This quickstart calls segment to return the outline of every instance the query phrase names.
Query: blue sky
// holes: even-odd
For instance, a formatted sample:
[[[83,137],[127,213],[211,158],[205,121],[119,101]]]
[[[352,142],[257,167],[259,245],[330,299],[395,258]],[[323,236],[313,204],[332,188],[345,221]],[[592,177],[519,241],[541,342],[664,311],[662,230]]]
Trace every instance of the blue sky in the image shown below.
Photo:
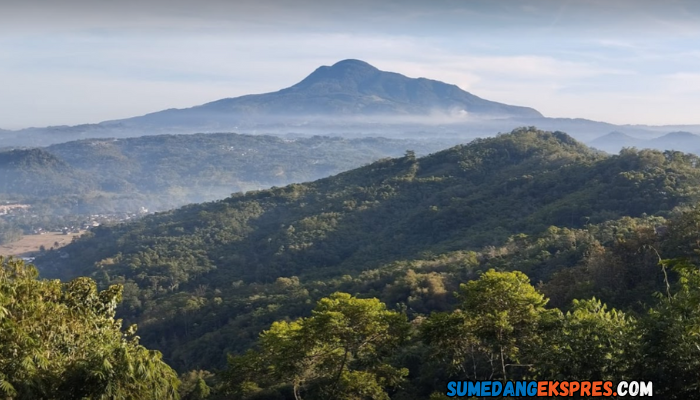
[[[187,107],[227,97],[278,90],[296,83],[320,65],[329,65],[346,58],[362,59],[380,68],[415,77],[426,77],[456,84],[480,97],[512,104],[531,106],[551,117],[579,117],[625,124],[700,124],[700,1],[607,0],[484,0],[294,1],[284,0],[190,1],[174,0],[70,1],[24,0],[4,2],[0,7],[0,128],[12,129],[34,126],[89,123],[132,116],[174,107]]]

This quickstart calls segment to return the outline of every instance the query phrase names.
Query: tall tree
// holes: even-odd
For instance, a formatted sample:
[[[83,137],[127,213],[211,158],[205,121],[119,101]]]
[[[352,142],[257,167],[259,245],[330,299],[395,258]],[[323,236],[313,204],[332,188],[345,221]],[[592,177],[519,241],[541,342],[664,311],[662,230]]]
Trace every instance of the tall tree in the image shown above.
[[[662,260],[663,268],[671,268],[680,276],[675,291],[661,294],[659,304],[651,310],[642,323],[643,332],[641,354],[638,360],[636,375],[642,379],[654,381],[654,394],[665,399],[681,399],[696,398],[700,383],[700,320],[700,269],[684,260]]]
[[[451,313],[434,313],[423,325],[421,329],[424,341],[433,348],[435,354],[452,367],[452,375],[473,379],[510,379],[514,376],[521,376],[530,369],[530,363],[525,360],[526,353],[541,344],[540,326],[556,319],[556,312],[544,309],[547,299],[530,284],[526,275],[520,272],[499,272],[490,269],[477,280],[461,285],[457,295],[461,302],[461,309]]]
[[[99,293],[94,281],[87,278],[79,278],[65,285],[58,281],[39,280],[37,270],[17,259],[4,259],[0,256],[0,397],[10,399],[72,399],[81,398],[104,399],[176,399],[179,382],[176,373],[162,361],[160,353],[149,350],[139,344],[135,326],[122,331],[121,320],[114,320],[116,306],[121,299],[121,287],[115,285]]]
[[[291,322],[276,322],[260,336],[259,349],[229,360],[229,369],[226,375],[229,391],[243,397],[257,391],[261,387],[290,386],[295,399],[389,399],[386,388],[398,385],[407,374],[407,370],[394,368],[387,360],[408,336],[409,328],[405,315],[389,310],[378,299],[358,299],[344,293],[336,293],[319,301],[311,316]]]
[[[555,329],[549,330],[545,336],[545,340],[537,354],[536,368],[539,378],[557,380],[620,380],[633,378],[631,371],[633,363],[637,359],[640,339],[635,319],[616,309],[608,310],[606,305],[594,298],[589,300],[574,300],[572,310],[565,315]]]

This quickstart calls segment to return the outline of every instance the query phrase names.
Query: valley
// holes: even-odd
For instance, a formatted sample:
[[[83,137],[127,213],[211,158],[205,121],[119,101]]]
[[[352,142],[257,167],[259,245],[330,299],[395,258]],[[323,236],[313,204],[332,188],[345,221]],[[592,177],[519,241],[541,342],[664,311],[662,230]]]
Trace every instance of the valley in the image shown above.
[[[67,245],[72,241],[74,236],[79,236],[86,231],[78,231],[69,235],[62,232],[50,232],[42,234],[28,235],[24,235],[20,240],[4,245],[0,245],[0,256],[7,257],[13,256],[28,259],[29,262],[33,262],[35,258],[43,253],[40,249],[49,250],[57,250]]]

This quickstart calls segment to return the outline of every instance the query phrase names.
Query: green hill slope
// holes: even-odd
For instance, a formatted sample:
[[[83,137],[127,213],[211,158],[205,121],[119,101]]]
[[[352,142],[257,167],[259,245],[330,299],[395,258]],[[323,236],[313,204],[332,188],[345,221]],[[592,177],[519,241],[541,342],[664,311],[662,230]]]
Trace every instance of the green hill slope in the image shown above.
[[[129,321],[139,323],[145,344],[163,350],[167,360],[180,369],[222,364],[225,352],[245,349],[270,322],[307,313],[314,300],[335,290],[377,295],[390,304],[402,303],[417,314],[443,308],[450,303],[450,286],[501,260],[505,268],[518,267],[537,281],[552,282],[563,303],[577,286],[560,288],[553,279],[563,267],[573,267],[606,239],[606,222],[625,216],[666,215],[677,206],[697,200],[700,180],[697,157],[676,152],[629,151],[610,157],[597,153],[562,133],[541,132],[531,128],[473,142],[421,158],[407,154],[314,182],[237,195],[218,202],[187,206],[178,210],[154,215],[133,223],[98,228],[70,246],[36,261],[45,275],[66,278],[87,274],[103,284],[125,283],[125,303],[119,313]],[[647,230],[662,222],[653,219],[638,223]],[[623,233],[631,223],[622,221],[613,228]],[[552,225],[577,229],[560,231],[548,229]],[[618,298],[618,304],[629,303],[636,299]]]

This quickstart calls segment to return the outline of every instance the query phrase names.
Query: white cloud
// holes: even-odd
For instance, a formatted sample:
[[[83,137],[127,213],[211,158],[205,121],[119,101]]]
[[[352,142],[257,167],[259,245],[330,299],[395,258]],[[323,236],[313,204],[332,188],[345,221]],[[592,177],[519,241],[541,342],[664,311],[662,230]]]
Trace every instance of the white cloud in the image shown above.
[[[665,82],[666,90],[664,91],[670,95],[698,95],[700,98],[700,73],[678,72],[679,73],[670,74],[662,77]]]
[[[16,74],[12,76],[0,75],[0,87],[4,88],[0,101],[0,120],[4,129],[17,129],[30,126],[69,125],[99,122],[105,120],[124,118],[173,107],[185,107],[225,97],[231,92],[240,89],[231,85],[224,85],[213,83],[189,82],[148,82],[125,79],[107,79],[61,73],[59,74],[45,74],[39,77],[33,74]]]

